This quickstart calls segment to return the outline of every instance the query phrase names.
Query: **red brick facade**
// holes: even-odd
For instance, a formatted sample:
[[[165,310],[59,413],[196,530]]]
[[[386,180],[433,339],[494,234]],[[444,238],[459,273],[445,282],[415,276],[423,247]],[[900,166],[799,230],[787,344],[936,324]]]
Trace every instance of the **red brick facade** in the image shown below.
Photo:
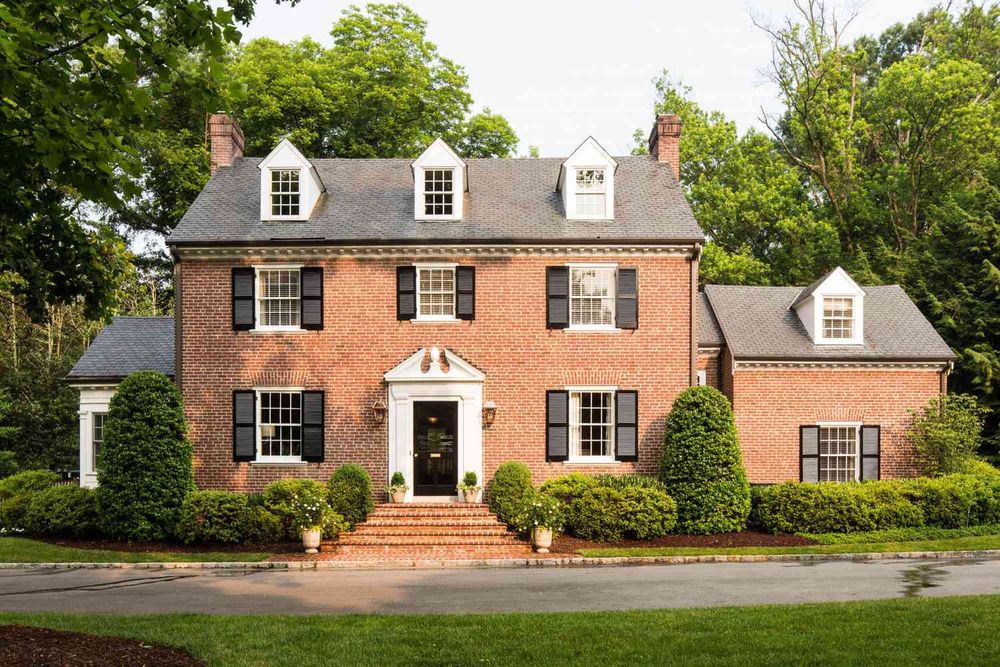
[[[181,384],[195,450],[196,479],[199,487],[255,490],[280,477],[306,476],[325,481],[336,467],[350,461],[365,465],[379,490],[389,475],[387,426],[373,424],[369,407],[385,390],[383,375],[420,348],[436,346],[453,351],[485,373],[484,396],[499,406],[494,424],[483,433],[484,470],[487,481],[502,461],[521,460],[531,468],[536,482],[570,472],[654,472],[658,464],[665,418],[676,395],[689,385],[691,292],[688,257],[647,253],[634,256],[507,255],[446,258],[476,267],[476,320],[469,322],[432,323],[396,320],[396,266],[413,263],[414,257],[306,259],[303,265],[324,267],[324,330],[310,332],[276,333],[233,332],[231,321],[230,284],[233,261],[184,258],[180,264]],[[639,392],[639,461],[593,466],[545,462],[545,391],[582,384],[609,385]],[[262,386],[290,386],[326,390],[326,458],[324,463],[284,465],[232,462],[232,391]],[[639,270],[639,329],[632,331],[586,333],[546,329],[546,267],[574,262],[613,262]],[[246,258],[244,265],[264,263],[258,258]]]

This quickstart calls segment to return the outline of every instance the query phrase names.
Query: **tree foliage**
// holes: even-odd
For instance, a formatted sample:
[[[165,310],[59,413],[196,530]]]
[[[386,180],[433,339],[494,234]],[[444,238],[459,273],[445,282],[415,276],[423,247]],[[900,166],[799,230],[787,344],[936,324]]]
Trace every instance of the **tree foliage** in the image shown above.
[[[932,399],[923,409],[914,412],[913,424],[908,434],[912,439],[924,475],[935,476],[964,472],[969,461],[973,460],[979,447],[982,431],[984,411],[973,396],[962,394],[950,394]]]

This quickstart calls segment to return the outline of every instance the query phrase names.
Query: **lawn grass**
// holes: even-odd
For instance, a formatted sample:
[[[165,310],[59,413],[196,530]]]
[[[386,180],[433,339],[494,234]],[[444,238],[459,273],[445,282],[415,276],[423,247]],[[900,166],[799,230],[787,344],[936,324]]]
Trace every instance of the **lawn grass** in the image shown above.
[[[617,612],[379,616],[247,616],[155,615],[137,616],[0,613],[0,623],[20,623],[74,631],[122,636],[184,648],[215,666],[399,665],[524,665],[640,665],[655,664],[716,665],[811,664],[955,665],[995,663],[1000,647],[995,619],[1000,615],[1000,595],[798,605]]]
[[[0,537],[0,563],[85,562],[89,563],[118,562],[138,563],[147,562],[217,562],[240,561],[262,561],[270,557],[272,553],[252,552],[199,552],[195,553],[175,552],[133,552],[76,548],[56,545],[41,541],[17,537]]]
[[[991,550],[1000,549],[1000,535],[987,535],[944,539],[873,543],[771,547],[645,547],[580,549],[579,553],[586,557],[666,556],[729,555],[739,554],[750,555],[785,554],[826,554],[884,552],[972,550]]]

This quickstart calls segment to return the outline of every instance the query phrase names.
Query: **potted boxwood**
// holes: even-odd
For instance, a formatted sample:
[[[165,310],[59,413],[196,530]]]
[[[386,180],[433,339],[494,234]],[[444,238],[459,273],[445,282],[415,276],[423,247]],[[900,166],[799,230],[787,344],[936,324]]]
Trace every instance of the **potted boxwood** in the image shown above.
[[[519,531],[529,533],[535,550],[540,553],[548,553],[551,547],[554,534],[562,530],[565,516],[563,504],[555,498],[538,492],[532,489],[526,496],[517,515],[515,523]]]
[[[389,495],[393,503],[404,503],[405,495],[409,488],[405,482],[405,478],[402,473],[397,471],[393,473],[389,484],[385,490]]]
[[[462,482],[458,484],[457,489],[462,495],[464,503],[473,503],[477,502],[478,494],[481,488],[478,484],[477,474],[473,471],[469,471],[464,474]]]

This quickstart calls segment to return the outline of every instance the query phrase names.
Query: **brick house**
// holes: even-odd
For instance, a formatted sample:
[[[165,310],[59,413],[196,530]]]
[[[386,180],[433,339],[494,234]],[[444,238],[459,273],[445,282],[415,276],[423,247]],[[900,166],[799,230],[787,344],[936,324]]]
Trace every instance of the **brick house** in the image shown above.
[[[455,484],[467,470],[488,481],[499,464],[512,458],[528,464],[536,482],[571,472],[654,473],[658,467],[666,417],[678,392],[699,382],[718,386],[732,402],[751,481],[866,479],[914,474],[905,431],[909,413],[945,389],[952,352],[898,286],[860,287],[839,268],[807,288],[709,287],[698,293],[698,262],[704,238],[678,183],[679,118],[659,115],[650,135],[650,156],[612,157],[590,137],[566,159],[461,159],[440,139],[412,159],[308,159],[285,139],[265,158],[242,157],[243,138],[237,123],[219,113],[207,119],[213,176],[167,241],[175,263],[175,318],[114,318],[68,376],[81,390],[81,484],[93,485],[107,403],[119,379],[141,367],[171,373],[184,397],[199,487],[255,491],[276,479],[294,476],[326,480],[337,466],[352,461],[366,466],[378,488],[399,470],[411,487],[407,500],[455,497]]]

